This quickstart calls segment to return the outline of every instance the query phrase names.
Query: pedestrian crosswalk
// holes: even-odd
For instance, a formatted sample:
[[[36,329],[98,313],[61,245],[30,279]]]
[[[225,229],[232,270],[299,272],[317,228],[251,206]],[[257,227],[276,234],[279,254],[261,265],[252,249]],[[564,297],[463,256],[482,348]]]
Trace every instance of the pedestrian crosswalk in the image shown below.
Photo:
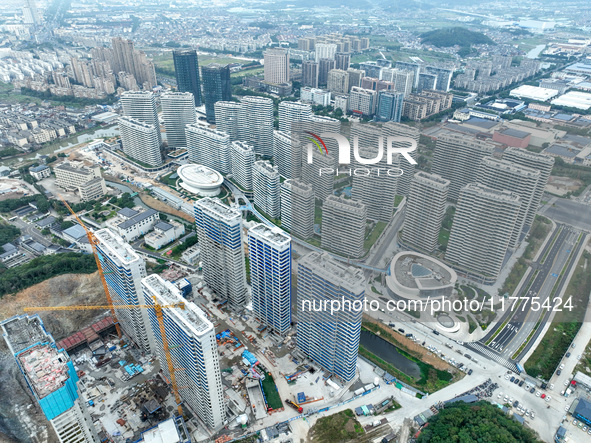
[[[478,342],[473,342],[469,343],[466,343],[465,346],[473,350],[473,351],[490,360],[492,360],[498,363],[514,372],[519,373],[519,372],[515,363],[503,357],[499,354],[486,346]]]

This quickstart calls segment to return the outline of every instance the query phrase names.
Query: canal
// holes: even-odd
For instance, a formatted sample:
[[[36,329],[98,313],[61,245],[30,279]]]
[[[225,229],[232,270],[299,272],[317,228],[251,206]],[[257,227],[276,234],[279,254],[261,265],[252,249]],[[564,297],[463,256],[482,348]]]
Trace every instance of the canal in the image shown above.
[[[372,333],[362,329],[361,333],[360,344],[367,350],[386,362],[392,365],[404,373],[416,379],[420,379],[421,375],[419,366],[414,362],[410,360],[399,352],[397,348],[387,341]]]

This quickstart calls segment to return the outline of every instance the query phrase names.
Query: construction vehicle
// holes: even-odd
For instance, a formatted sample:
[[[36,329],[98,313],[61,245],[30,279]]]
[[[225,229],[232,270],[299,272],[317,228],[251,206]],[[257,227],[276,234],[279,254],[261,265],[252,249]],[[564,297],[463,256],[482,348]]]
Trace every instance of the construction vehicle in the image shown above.
[[[114,305],[110,294],[109,289],[102,266],[99,254],[96,248],[98,244],[98,239],[91,230],[89,230],[83,222],[64,199],[60,195],[59,197],[62,202],[84,230],[91,246],[108,304],[109,305],[87,306],[82,305],[66,306],[42,307],[29,307],[24,309],[25,312],[79,310],[109,309],[117,331],[118,337],[122,337],[121,331],[116,314],[116,309],[154,309],[158,322],[172,386],[179,415],[183,417],[182,402],[178,391],[179,389],[176,380],[175,372],[185,368],[174,368],[165,329],[164,321],[162,311],[163,308],[176,308],[185,309],[185,304],[181,303],[166,305],[160,305],[154,296],[154,305]]]
[[[286,399],[285,402],[293,408],[297,410],[300,414],[301,413],[303,412],[303,408],[293,401]]]

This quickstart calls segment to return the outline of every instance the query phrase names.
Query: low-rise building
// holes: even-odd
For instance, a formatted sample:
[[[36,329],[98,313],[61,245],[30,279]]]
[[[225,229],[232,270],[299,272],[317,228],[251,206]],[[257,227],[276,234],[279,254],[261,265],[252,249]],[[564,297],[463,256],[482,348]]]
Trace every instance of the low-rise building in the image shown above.
[[[32,177],[37,181],[41,180],[51,175],[51,171],[49,167],[45,165],[42,165],[38,166],[29,168],[29,172]]]
[[[165,222],[161,221],[154,225],[154,230],[146,235],[144,238],[145,244],[157,250],[174,241],[185,233],[185,226],[175,221]]]
[[[62,163],[54,168],[54,172],[56,176],[56,185],[68,191],[73,191],[78,193],[83,201],[87,201],[96,199],[102,197],[107,191],[105,182],[101,175],[99,166],[87,167],[82,166],[76,167],[68,163]]]
[[[159,213],[153,209],[147,209],[146,211],[140,212],[132,210],[125,210],[125,209],[118,212],[120,218],[124,219],[124,221],[118,224],[116,228],[120,236],[124,238],[127,242],[133,241],[152,230],[153,226],[159,221]]]

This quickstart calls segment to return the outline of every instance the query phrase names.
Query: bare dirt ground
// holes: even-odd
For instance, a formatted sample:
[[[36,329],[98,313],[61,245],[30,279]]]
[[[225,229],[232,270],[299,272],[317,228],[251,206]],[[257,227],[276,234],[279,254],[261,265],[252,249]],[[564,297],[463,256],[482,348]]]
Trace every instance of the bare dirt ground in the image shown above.
[[[0,401],[0,442],[14,442],[53,443],[58,441],[51,426],[36,403],[4,340],[0,340],[0,384],[3,398],[10,401]],[[31,287],[16,294],[3,297],[0,303],[0,319],[4,320],[15,315],[24,314],[23,308],[30,306],[64,306],[76,304],[107,304],[98,273],[93,274],[60,275]],[[47,330],[57,341],[92,323],[101,311],[59,311],[57,312],[39,312]]]

